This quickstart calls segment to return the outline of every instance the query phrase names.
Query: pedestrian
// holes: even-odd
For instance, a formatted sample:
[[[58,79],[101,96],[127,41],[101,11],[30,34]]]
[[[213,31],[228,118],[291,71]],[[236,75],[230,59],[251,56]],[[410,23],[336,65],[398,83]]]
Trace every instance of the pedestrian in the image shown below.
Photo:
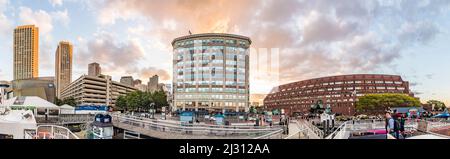
[[[386,134],[387,136],[390,132],[390,127],[391,129],[390,123],[392,116],[391,118],[390,112],[386,112],[385,117],[385,126]]]
[[[402,115],[400,119],[400,133],[403,139],[405,136],[405,116],[407,115],[403,114]]]

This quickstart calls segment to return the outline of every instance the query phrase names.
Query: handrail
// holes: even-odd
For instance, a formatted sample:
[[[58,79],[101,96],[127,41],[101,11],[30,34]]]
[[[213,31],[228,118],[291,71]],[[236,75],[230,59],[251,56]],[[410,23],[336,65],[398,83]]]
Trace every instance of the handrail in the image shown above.
[[[117,121],[121,123],[129,125],[146,129],[150,129],[158,131],[180,133],[184,134],[186,133],[191,134],[195,132],[203,134],[220,133],[225,133],[225,135],[233,134],[237,135],[242,134],[247,134],[247,136],[251,134],[258,135],[262,134],[278,132],[282,131],[282,127],[265,127],[259,128],[261,127],[247,126],[224,126],[201,124],[185,124],[168,122],[155,120],[145,119],[133,116],[120,115],[114,114],[113,117],[113,121]]]
[[[227,130],[232,129],[237,130],[256,131],[268,131],[276,129],[276,127],[274,128],[260,128],[252,126],[223,126],[211,125],[201,124],[197,125],[193,124],[178,124],[170,123],[158,122],[150,120],[135,119],[126,117],[122,117],[118,116],[118,118],[127,120],[128,121],[133,121],[147,124],[151,124],[159,126],[163,126],[173,128],[180,128],[195,129],[199,129],[204,130],[206,127],[206,129],[215,130]]]
[[[309,122],[307,121],[303,121],[304,124],[305,122],[305,126],[316,135],[320,138],[323,138],[324,136],[324,132]]]
[[[270,136],[279,135],[284,131],[281,129],[276,131],[275,131],[262,136],[260,136],[252,139],[270,139]],[[267,137],[269,138],[266,138]]]
[[[349,121],[348,121],[346,122],[345,122],[338,127],[335,131],[326,137],[324,138],[327,139],[334,139],[337,134],[342,132],[343,131],[347,131],[345,130]]]
[[[39,128],[45,127],[49,127],[50,128],[50,132],[49,132],[52,137],[55,138],[55,136],[58,136],[63,138],[57,138],[60,139],[71,139],[71,135],[74,139],[78,139],[80,138],[67,128],[65,127],[53,125],[40,125],[38,126],[37,126],[36,130],[37,136],[39,133]],[[61,129],[66,131],[68,133],[66,134],[62,134],[58,132],[55,132],[55,128]]]

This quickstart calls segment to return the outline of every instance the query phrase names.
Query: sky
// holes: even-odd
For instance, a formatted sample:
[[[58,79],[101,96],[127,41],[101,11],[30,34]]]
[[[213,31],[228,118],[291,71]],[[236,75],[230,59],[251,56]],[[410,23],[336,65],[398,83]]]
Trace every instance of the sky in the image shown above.
[[[13,80],[13,47],[12,40],[13,30],[16,26],[34,24],[40,28],[39,76],[54,76],[54,65],[55,53],[58,42],[62,40],[73,42],[74,48],[74,61],[73,80],[87,73],[87,65],[92,62],[100,63],[103,73],[113,76],[114,80],[119,80],[121,76],[130,75],[145,82],[154,74],[158,74],[162,82],[171,84],[172,72],[172,50],[171,41],[175,38],[187,35],[189,31],[193,33],[228,33],[248,36],[253,40],[252,49],[257,51],[251,53],[250,81],[251,93],[268,93],[275,85],[326,76],[363,73],[400,75],[411,84],[411,90],[424,102],[430,99],[435,99],[443,101],[450,106],[450,52],[450,1],[444,0],[282,0],[119,0],[0,0],[0,80]],[[271,62],[264,61],[264,48],[271,51]]]

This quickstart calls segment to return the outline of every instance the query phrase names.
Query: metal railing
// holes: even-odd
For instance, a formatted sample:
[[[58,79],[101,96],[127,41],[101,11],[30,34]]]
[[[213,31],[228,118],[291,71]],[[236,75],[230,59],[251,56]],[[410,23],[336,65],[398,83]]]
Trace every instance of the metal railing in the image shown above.
[[[282,129],[280,130],[279,130],[269,133],[265,135],[254,138],[255,139],[282,139],[282,135],[283,131]]]
[[[301,120],[301,124],[303,124],[309,132],[308,131],[308,136],[312,136],[314,138],[322,139],[324,136],[324,132],[320,129],[315,126],[311,123],[307,121],[303,120]],[[311,135],[314,134],[316,135]]]
[[[79,139],[79,137],[77,136],[67,128],[61,126],[51,125],[39,125],[36,129],[36,135],[33,137],[36,139]]]
[[[348,122],[345,122],[338,127],[335,131],[326,137],[324,138],[327,139],[348,139],[350,135],[350,131],[348,131],[348,126],[350,121],[346,121]]]
[[[229,126],[219,125],[197,124],[193,124],[174,122],[164,121],[152,119],[143,118],[139,117],[126,115],[114,114],[113,117],[113,122],[116,122],[132,126],[137,128],[141,128],[145,130],[150,130],[162,132],[167,132],[186,135],[193,135],[216,136],[245,136],[249,138],[257,137],[282,130],[282,128],[277,126],[269,127],[260,127],[241,125],[243,126]]]

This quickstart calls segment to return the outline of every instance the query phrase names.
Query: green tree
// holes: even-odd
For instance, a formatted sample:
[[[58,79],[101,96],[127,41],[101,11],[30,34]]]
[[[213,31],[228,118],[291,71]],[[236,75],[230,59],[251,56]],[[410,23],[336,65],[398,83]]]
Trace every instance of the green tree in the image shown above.
[[[127,105],[126,96],[119,96],[117,99],[115,104],[117,108],[118,107],[119,109],[126,110],[127,110]]]
[[[166,94],[162,91],[158,91],[153,93],[149,92],[136,91],[128,94],[124,96],[120,96],[116,101],[116,106],[121,109],[134,111],[140,109],[148,110],[151,109],[155,108],[159,109],[164,106],[168,106],[167,98]],[[155,107],[150,106],[153,102],[155,106]]]
[[[59,106],[63,105],[63,101],[56,97],[55,98],[55,103],[54,104],[58,106]]]
[[[76,106],[77,104],[75,98],[71,97],[70,98],[66,98],[62,101],[63,105],[66,104],[72,106]]]
[[[403,94],[394,94],[389,93],[385,94],[368,94],[359,98],[358,102],[356,104],[356,109],[358,112],[362,112],[366,111],[373,112],[373,111],[378,112],[385,110],[389,107],[419,107],[421,104],[419,100],[413,97]]]
[[[68,98],[66,98],[62,100],[58,98],[55,98],[55,105],[61,106],[65,104],[72,106],[76,106],[76,100],[72,97]]]
[[[445,103],[437,100],[430,100],[426,102],[428,103],[426,104],[432,105],[430,106],[434,106],[434,110],[441,111],[445,110],[446,108],[446,107]]]
[[[151,98],[152,98],[154,103],[155,103],[156,108],[159,109],[164,106],[168,106],[167,97],[164,91],[157,91],[151,94]]]

